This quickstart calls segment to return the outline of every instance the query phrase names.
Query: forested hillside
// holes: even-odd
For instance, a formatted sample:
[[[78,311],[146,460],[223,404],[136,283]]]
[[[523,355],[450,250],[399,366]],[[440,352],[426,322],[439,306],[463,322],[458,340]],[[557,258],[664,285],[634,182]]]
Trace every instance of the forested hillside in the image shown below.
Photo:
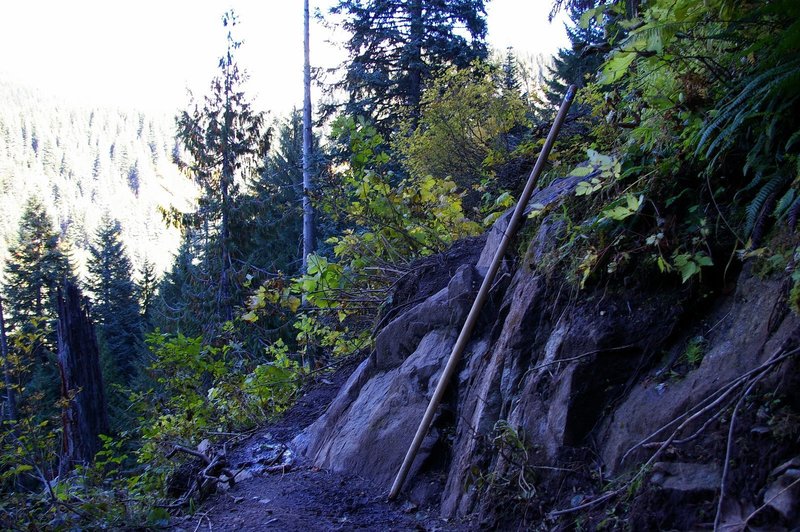
[[[800,400],[800,238],[800,4],[795,0],[554,0],[553,13],[568,13],[570,46],[559,51],[542,77],[509,51],[488,50],[485,1],[338,0],[323,17],[347,30],[346,55],[312,125],[310,105],[274,124],[249,95],[235,12],[221,18],[227,39],[210,86],[176,113],[174,142],[167,126],[138,114],[68,110],[21,89],[3,86],[10,105],[0,111],[4,206],[23,215],[3,220],[15,239],[4,269],[0,454],[0,526],[17,529],[155,527],[197,520],[196,527],[305,529],[409,527],[459,529],[792,529],[800,516]],[[162,230],[156,206],[176,233],[174,258],[158,284],[151,273],[136,281],[132,258],[143,261]],[[69,248],[89,251],[84,279],[74,273]],[[193,189],[198,201],[176,209],[166,206]],[[389,514],[377,525],[370,507]]]
[[[163,223],[159,207],[168,208],[173,205],[185,210],[190,206],[196,193],[190,181],[182,177],[173,159],[179,152],[174,139],[174,118],[170,116],[155,116],[133,110],[87,107],[58,100],[54,95],[0,80],[0,186],[0,206],[4,214],[0,223],[0,259],[6,258],[7,245],[14,241],[23,206],[33,196],[41,201],[73,248],[76,265],[84,272],[89,246],[104,214],[110,214],[121,223],[123,239],[137,268],[147,260],[157,265],[159,271],[165,270],[179,242],[178,232]]]

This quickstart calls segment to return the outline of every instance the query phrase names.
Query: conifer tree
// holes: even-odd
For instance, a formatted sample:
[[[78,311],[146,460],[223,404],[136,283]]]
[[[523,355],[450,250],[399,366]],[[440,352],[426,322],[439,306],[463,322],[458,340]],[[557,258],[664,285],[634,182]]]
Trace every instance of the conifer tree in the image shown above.
[[[349,96],[344,112],[355,115],[362,115],[374,121],[383,133],[388,133],[405,117],[410,118],[413,127],[419,117],[422,93],[425,84],[448,66],[465,67],[477,58],[484,59],[487,54],[486,43],[485,0],[453,0],[448,2],[424,0],[340,0],[331,13],[345,15],[344,27],[353,37],[344,45],[349,55],[344,68],[344,79],[333,89],[345,90]]]
[[[149,260],[145,258],[139,270],[138,290],[142,321],[145,327],[152,324],[152,310],[155,300],[157,290],[158,280],[155,271],[155,265]]]
[[[567,34],[571,44],[570,48],[561,48],[553,59],[553,66],[550,70],[550,77],[545,82],[545,91],[547,100],[552,106],[557,107],[563,98],[569,85],[574,84],[579,87],[586,85],[586,76],[595,73],[604,60],[602,51],[590,46],[603,41],[603,29],[592,21],[586,29],[580,25],[581,16],[587,7],[579,3],[568,5],[568,11],[571,22],[566,25]]]
[[[42,402],[35,408],[40,415],[53,407],[58,396],[58,378],[55,365],[57,301],[58,288],[74,278],[68,255],[62,240],[44,206],[38,198],[32,197],[26,203],[20,221],[16,240],[10,247],[6,265],[4,294],[12,336],[20,339],[25,355],[21,365],[27,369],[18,377],[25,385],[19,401],[22,406],[28,404],[28,400],[41,394]]]
[[[72,278],[70,263],[61,241],[59,233],[54,229],[54,224],[39,198],[31,197],[25,206],[21,217],[16,240],[10,247],[8,259],[5,270],[5,292],[11,327],[17,329],[34,318],[52,319],[55,315],[56,303],[56,289],[67,278]]]
[[[93,314],[98,325],[98,338],[103,357],[111,361],[123,380],[129,380],[135,370],[135,362],[142,345],[143,327],[136,286],[132,278],[132,266],[122,241],[120,223],[105,214],[97,231],[95,242],[90,248],[88,288],[93,292],[94,305]]]
[[[512,47],[508,47],[505,59],[502,65],[502,88],[505,93],[521,94],[521,86],[519,78],[519,69],[516,56]]]
[[[194,103],[177,117],[177,137],[183,144],[190,158],[183,168],[201,187],[202,193],[194,221],[196,228],[202,230],[203,252],[201,257],[203,278],[200,297],[213,306],[213,322],[219,323],[232,319],[233,306],[238,294],[234,279],[236,261],[241,260],[231,227],[235,224],[240,194],[239,190],[246,174],[258,168],[267,147],[268,138],[264,133],[264,118],[262,113],[256,112],[242,90],[246,75],[239,68],[234,56],[241,43],[233,38],[233,29],[237,23],[237,17],[232,11],[223,16],[223,25],[229,28],[226,53],[219,61],[220,72],[212,81],[211,90],[201,103]]]
[[[266,159],[264,169],[250,184],[250,192],[242,207],[247,221],[243,232],[250,236],[247,245],[247,262],[259,270],[293,272],[299,269],[302,256],[302,219],[303,215],[301,199],[303,195],[303,116],[296,109],[290,116],[277,125],[275,147]],[[319,139],[315,136],[312,140],[312,158],[310,168],[311,179],[316,179],[324,160],[319,145]]]

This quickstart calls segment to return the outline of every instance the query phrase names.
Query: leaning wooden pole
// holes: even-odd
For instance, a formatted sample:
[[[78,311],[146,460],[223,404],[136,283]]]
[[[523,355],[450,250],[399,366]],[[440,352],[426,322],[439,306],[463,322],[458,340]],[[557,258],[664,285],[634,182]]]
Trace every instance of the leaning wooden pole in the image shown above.
[[[542,149],[514,211],[504,235],[486,274],[439,381],[389,493],[389,500],[395,499],[399,493],[421,445],[428,432],[435,413],[443,397],[450,380],[456,370],[462,354],[468,342],[511,239],[513,238],[547,160],[553,145],[566,116],[575,94],[575,86],[571,85],[568,90]]]

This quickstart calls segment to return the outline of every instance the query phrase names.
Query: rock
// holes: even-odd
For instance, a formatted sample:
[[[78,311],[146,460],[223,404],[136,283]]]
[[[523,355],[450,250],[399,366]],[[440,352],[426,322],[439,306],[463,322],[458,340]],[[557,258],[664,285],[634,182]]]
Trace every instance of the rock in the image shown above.
[[[782,515],[787,522],[795,523],[800,513],[800,457],[796,457],[775,469],[772,473],[774,475],[779,475],[776,480],[769,485],[764,495],[764,503],[775,510]]]
[[[299,454],[310,460],[313,466],[336,471],[356,472],[387,487],[397,472],[429,401],[482,280],[473,266],[465,265],[457,270],[447,287],[393,320],[377,337],[375,352],[357,368],[324,415],[296,438],[291,444]],[[435,427],[425,440],[412,469],[412,475],[422,464],[438,438]]]
[[[763,280],[744,267],[735,292],[698,306],[669,279],[632,277],[622,285],[610,284],[577,292],[540,262],[558,243],[563,221],[544,215],[519,267],[512,271],[512,261],[506,261],[503,279],[463,355],[462,363],[410,473],[403,494],[426,503],[440,500],[443,517],[465,516],[477,508],[484,512],[495,511],[485,494],[474,488],[476,477],[513,478],[520,466],[499,453],[494,430],[500,419],[515,432],[536,478],[540,500],[568,505],[570,494],[591,492],[593,485],[574,471],[599,471],[605,481],[638,467],[653,451],[642,446],[622,461],[628,450],[646,438],[665,439],[670,432],[661,430],[736,377],[758,366],[800,331],[800,319],[787,309],[783,279]],[[322,417],[294,439],[291,446],[313,467],[359,474],[388,489],[406,452],[482,279],[507,227],[509,214],[500,218],[488,236],[480,257],[455,268],[451,260],[442,259],[442,271],[415,297],[410,283],[376,339],[376,351],[359,365]],[[693,447],[704,442],[701,437],[682,447],[686,462],[657,462],[649,481],[661,489],[648,490],[667,501],[688,500],[702,513],[719,488],[720,466],[692,462]],[[704,328],[705,352],[701,364],[680,379],[663,380],[670,368],[663,361],[684,348],[689,328]],[[795,488],[780,492],[800,474],[800,458],[773,473],[774,482],[768,490],[779,513],[799,505]],[[569,193],[580,179],[558,181],[535,196],[531,203],[548,204]],[[677,436],[684,439],[704,423],[704,418]],[[681,507],[687,528],[694,526],[693,515]],[[432,268],[438,261],[430,257],[425,267]],[[442,276],[453,276],[444,289]]]
[[[570,193],[580,181],[584,181],[586,177],[569,176],[553,181],[549,186],[534,192],[524,212],[525,215],[529,214],[535,207],[540,208],[545,207],[553,203],[564,195]],[[513,208],[502,215],[493,225],[487,236],[487,240],[476,266],[482,274],[486,272],[505,234],[514,210]]]
[[[706,464],[671,462],[658,462],[653,465],[653,473],[650,479],[652,483],[666,490],[689,493],[702,492],[713,492],[719,489],[721,476],[720,467],[716,464]]]
[[[418,508],[418,505],[410,501],[406,501],[408,502],[404,503],[401,509],[404,513],[411,513],[415,512]]]
[[[735,378],[762,363],[785,341],[797,333],[800,323],[795,315],[774,313],[784,298],[780,281],[762,280],[744,271],[733,297],[721,300],[706,321],[719,325],[706,337],[707,347],[700,367],[690,372],[681,380],[671,382],[667,387],[659,387],[657,381],[645,378],[632,387],[626,397],[605,420],[597,438],[602,443],[600,451],[603,461],[611,474],[616,474],[648,456],[648,451],[641,449],[631,454],[623,465],[622,458],[630,448],[670,422]],[[764,317],[774,315],[778,318],[772,323]],[[690,434],[690,430],[679,437]],[[654,317],[654,323],[661,321]]]
[[[199,452],[207,455],[212,448],[212,445],[210,441],[211,440],[205,439],[198,444],[197,449],[198,453]]]
[[[343,472],[354,472],[387,486],[397,472],[426,407],[442,369],[456,338],[452,331],[433,330],[424,335],[418,347],[400,367],[374,374],[372,378],[362,382],[358,372],[354,375],[356,379],[349,382],[350,388],[344,405],[332,405],[326,414],[305,431],[310,435],[308,441],[301,438],[295,440],[295,445],[310,441],[308,447],[298,450],[318,467]],[[437,436],[434,430],[424,442],[415,467],[419,467],[429,452]]]

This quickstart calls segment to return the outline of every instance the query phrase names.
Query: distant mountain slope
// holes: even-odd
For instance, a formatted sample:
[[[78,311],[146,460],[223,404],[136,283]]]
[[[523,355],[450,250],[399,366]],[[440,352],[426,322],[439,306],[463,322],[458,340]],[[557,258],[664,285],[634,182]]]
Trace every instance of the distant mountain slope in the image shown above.
[[[0,263],[4,259],[8,245],[15,236],[21,209],[29,195],[39,196],[74,247],[74,259],[79,268],[83,268],[89,243],[94,239],[95,229],[104,213],[108,212],[122,223],[124,241],[134,263],[138,267],[146,257],[161,270],[167,266],[179,240],[179,231],[165,227],[157,206],[185,206],[196,196],[193,184],[182,175],[171,160],[175,146],[172,117],[155,116],[131,110],[83,107],[64,103],[33,90],[0,80],[0,213]]]

